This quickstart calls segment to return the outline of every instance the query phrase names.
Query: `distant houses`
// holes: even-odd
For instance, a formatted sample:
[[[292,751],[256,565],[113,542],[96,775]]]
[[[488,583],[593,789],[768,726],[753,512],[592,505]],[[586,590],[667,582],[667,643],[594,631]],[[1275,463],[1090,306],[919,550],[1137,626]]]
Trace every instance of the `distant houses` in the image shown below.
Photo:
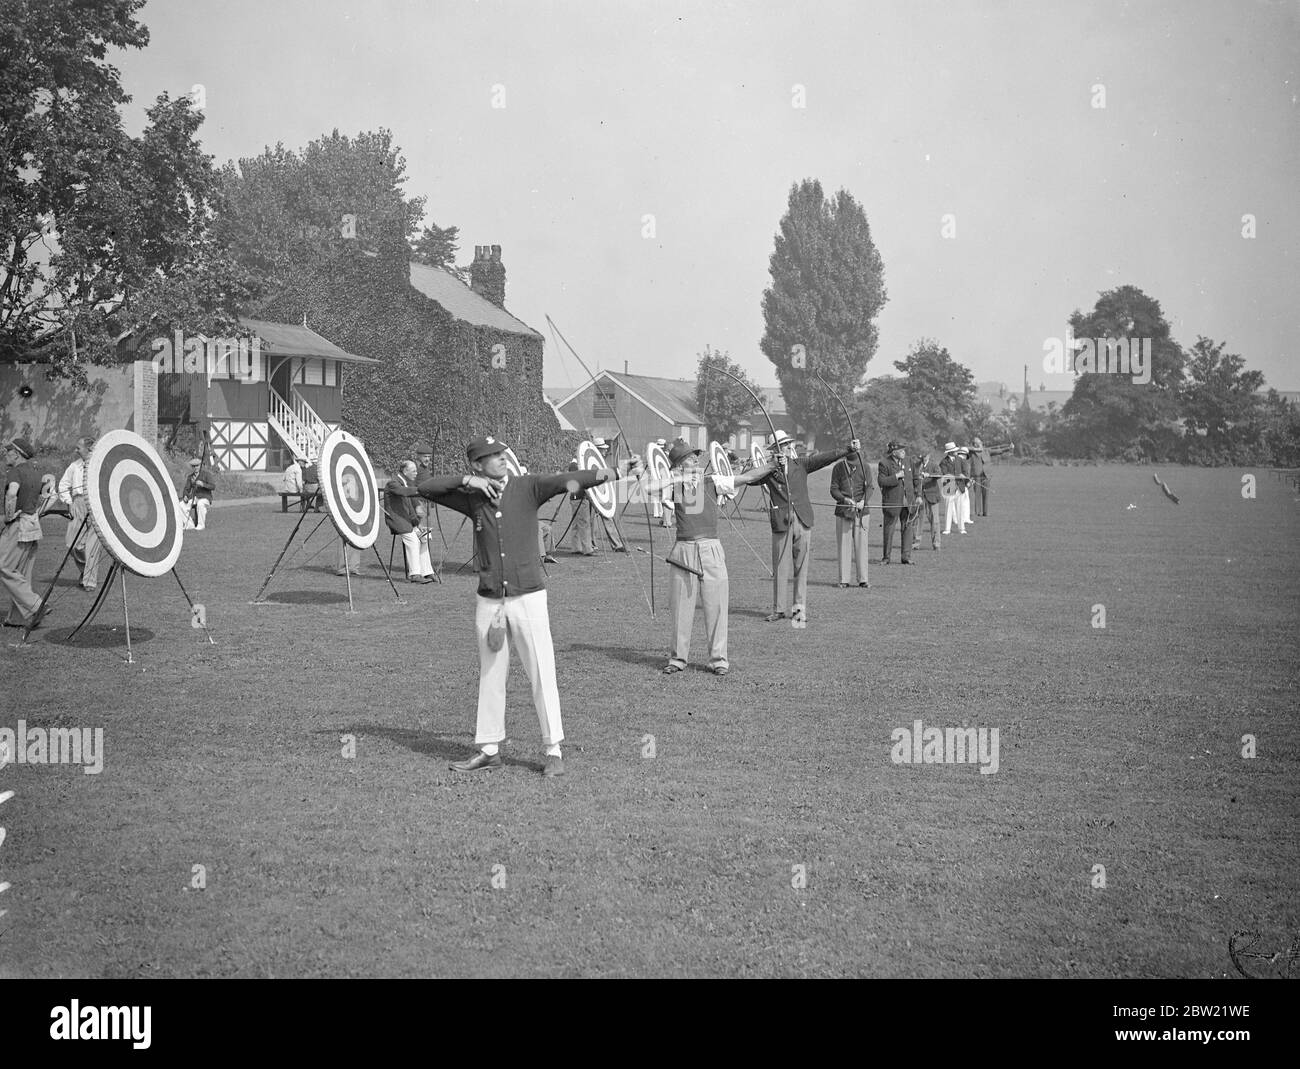
[[[698,448],[708,448],[708,429],[697,406],[697,381],[637,375],[603,370],[577,388],[548,388],[547,394],[559,413],[580,432],[612,440],[620,436],[620,425],[630,440],[629,445],[634,452],[641,453],[647,443],[662,438],[670,442],[679,436]],[[756,411],[724,445],[746,455],[753,440],[762,441],[769,433],[765,418]],[[793,434],[797,431],[778,388],[765,386],[759,392],[778,429]]]

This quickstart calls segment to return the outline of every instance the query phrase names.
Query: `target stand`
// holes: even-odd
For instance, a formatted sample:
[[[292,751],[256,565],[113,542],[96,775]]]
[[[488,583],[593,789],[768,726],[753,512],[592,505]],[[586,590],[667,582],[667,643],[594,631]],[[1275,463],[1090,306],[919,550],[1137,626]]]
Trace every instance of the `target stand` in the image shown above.
[[[86,524],[90,524],[112,561],[107,575],[85,616],[63,641],[71,642],[99,613],[116,581],[121,591],[127,649],[126,664],[135,664],[131,644],[126,578],[127,571],[144,578],[157,578],[170,572],[191,610],[191,620],[203,629],[210,645],[216,643],[207,627],[205,612],[194,604],[175,568],[182,546],[183,522],[180,505],[167,470],[154,448],[143,437],[126,430],[114,430],[99,438],[88,460],[86,473],[87,515],[23,633],[24,644],[45,613],[56,584]]]
[[[351,569],[347,564],[346,549],[372,550],[399,604],[405,604],[378,549],[377,542],[383,509],[373,468],[361,441],[341,429],[329,433],[322,445],[318,462],[321,475],[321,490],[326,506],[326,513],[303,541],[300,551],[327,519],[332,521],[343,547],[344,575],[347,586],[349,614],[356,614],[351,581]],[[259,590],[250,604],[265,604],[265,595],[308,514],[303,511]],[[307,563],[332,543],[326,542]]]

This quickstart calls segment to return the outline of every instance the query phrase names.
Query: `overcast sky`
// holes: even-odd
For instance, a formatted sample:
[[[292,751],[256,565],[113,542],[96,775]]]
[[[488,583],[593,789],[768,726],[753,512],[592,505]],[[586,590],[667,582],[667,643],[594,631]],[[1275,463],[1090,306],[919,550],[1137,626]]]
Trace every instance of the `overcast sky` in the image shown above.
[[[460,227],[462,264],[480,243],[503,246],[509,310],[545,334],[548,312],[588,363],[638,373],[690,378],[703,345],[725,348],[762,384],[775,383],[775,371],[757,349],[763,328],[760,306],[774,236],[793,181],[815,176],[829,193],[844,186],[863,204],[884,263],[888,299],[868,377],[887,373],[918,336],[933,336],[977,376],[1019,388],[1028,362],[1031,383],[1069,389],[1073,379],[1043,373],[1044,339],[1063,334],[1071,310],[1092,308],[1099,291],[1132,283],[1159,301],[1178,341],[1190,347],[1199,332],[1225,342],[1281,389],[1299,389],[1300,251],[1300,10],[1295,3],[1207,2],[762,2],[343,2],[339,0],[153,0],[142,12],[152,40],[146,51],[112,54],[132,95],[130,130],[159,92],[206,87],[205,147],[222,164],[280,142],[295,150],[324,133],[390,128],[408,163],[407,194],[428,196],[428,221]],[[558,359],[548,339],[546,385],[580,385],[581,369]],[[956,238],[940,236],[945,213],[956,215]],[[1257,238],[1241,237],[1245,214],[1256,217]],[[653,214],[655,238],[643,238],[643,216]],[[505,108],[493,108],[494,86],[504,86]],[[1094,108],[1094,85],[1104,85],[1105,108]],[[806,107],[794,108],[795,86],[805,87]]]

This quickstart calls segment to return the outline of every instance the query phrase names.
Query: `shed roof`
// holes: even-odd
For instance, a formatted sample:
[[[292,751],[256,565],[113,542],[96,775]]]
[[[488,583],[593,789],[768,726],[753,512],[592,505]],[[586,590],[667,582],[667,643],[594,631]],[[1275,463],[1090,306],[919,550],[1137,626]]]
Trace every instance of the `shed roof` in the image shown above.
[[[256,333],[263,343],[264,351],[271,356],[320,358],[358,364],[376,364],[381,362],[374,358],[348,353],[306,326],[240,317],[239,323],[244,327]]]

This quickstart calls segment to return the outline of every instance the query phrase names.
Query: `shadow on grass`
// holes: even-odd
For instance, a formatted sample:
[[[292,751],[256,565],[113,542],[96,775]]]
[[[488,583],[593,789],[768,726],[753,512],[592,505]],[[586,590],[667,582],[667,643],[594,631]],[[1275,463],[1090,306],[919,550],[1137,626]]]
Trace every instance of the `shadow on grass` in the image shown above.
[[[652,653],[640,648],[615,647],[591,644],[574,643],[565,648],[565,652],[592,652],[601,654],[611,659],[638,666],[654,666],[661,669],[666,661],[666,655]]]
[[[68,636],[75,630],[75,626],[53,629],[40,628],[33,632],[33,636],[43,636],[46,641],[65,644],[73,648],[126,648],[126,630],[122,625],[88,625],[69,643]],[[155,637],[155,632],[133,625],[130,630],[131,645],[134,647],[152,641]]]
[[[375,736],[384,738],[417,753],[427,754],[449,762],[468,759],[479,752],[479,747],[464,742],[464,735],[452,737],[418,730],[395,728],[386,725],[358,724],[331,729],[323,729],[313,733],[333,736],[341,733],[350,733],[362,736]],[[521,759],[501,753],[503,765],[523,768],[540,772],[543,767],[541,762]]]
[[[304,604],[314,604],[318,605],[347,603],[348,599],[346,593],[328,592],[320,591],[293,590],[270,593],[264,597],[265,602],[299,605]]]

